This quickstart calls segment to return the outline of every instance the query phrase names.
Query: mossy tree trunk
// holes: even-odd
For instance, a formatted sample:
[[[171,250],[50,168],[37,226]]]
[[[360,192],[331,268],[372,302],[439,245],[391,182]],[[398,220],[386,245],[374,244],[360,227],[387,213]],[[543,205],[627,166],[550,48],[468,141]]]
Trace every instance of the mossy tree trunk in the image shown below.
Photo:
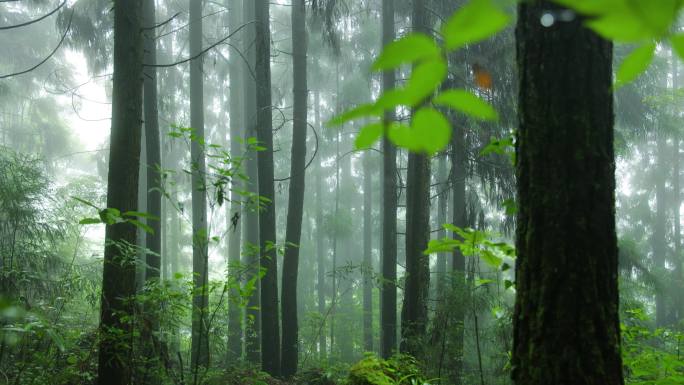
[[[143,70],[143,43],[141,31],[142,19],[142,3],[136,0],[116,0],[114,4],[114,65],[112,99],[112,118],[108,180],[107,207],[124,212],[137,210],[138,202],[139,160],[141,145],[141,129]],[[134,314],[134,304],[131,298],[135,293],[136,255],[127,246],[136,244],[136,227],[129,222],[106,225],[103,270],[98,358],[98,385],[129,385],[132,379],[132,370],[129,359],[132,353],[132,345],[121,342],[120,338],[131,339],[132,327],[130,321]]]
[[[623,385],[618,309],[617,248],[615,228],[615,168],[613,143],[612,45],[582,25],[584,20],[560,21],[547,28],[541,25],[540,16],[544,11],[561,12],[562,8],[550,2],[534,1],[520,4],[516,31],[519,77],[519,129],[516,143],[518,195],[516,242],[518,257],[516,264],[517,295],[514,318],[514,339],[512,363],[512,379],[518,385]]]

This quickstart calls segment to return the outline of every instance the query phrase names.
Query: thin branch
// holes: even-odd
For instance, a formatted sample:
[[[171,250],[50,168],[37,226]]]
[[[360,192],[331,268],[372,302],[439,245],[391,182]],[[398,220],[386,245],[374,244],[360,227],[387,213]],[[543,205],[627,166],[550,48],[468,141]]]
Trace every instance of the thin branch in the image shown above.
[[[163,26],[170,22],[175,18],[179,16],[182,12],[178,12],[176,13],[165,21],[162,22],[149,27],[145,27],[140,30],[143,31],[152,30]]]
[[[246,26],[256,22],[251,21],[244,24],[239,27],[234,31],[198,53],[192,56],[182,60],[173,63],[155,64],[142,64],[146,67],[165,68],[172,67],[178,65],[191,61],[203,55],[207,52],[226,41],[239,31]]]
[[[58,44],[57,45],[50,54],[41,61],[32,67],[28,69],[21,71],[4,75],[0,75],[0,79],[4,79],[10,77],[22,75],[32,71],[39,67],[50,59],[57,51],[60,47],[64,41],[71,27],[72,18],[73,18],[74,11],[72,11],[69,21],[68,25]]]
[[[66,4],[66,0],[64,0],[59,6],[48,13],[36,19],[32,20],[22,23],[14,25],[6,26],[0,26],[0,30],[7,30],[27,26],[31,24],[36,23],[50,16],[56,12],[60,9]]]

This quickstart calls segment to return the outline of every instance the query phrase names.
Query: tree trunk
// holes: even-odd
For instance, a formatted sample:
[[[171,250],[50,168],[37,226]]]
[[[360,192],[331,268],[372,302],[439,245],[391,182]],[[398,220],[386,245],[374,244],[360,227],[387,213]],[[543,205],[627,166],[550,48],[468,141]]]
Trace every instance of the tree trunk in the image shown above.
[[[404,298],[402,310],[402,334],[401,351],[418,357],[422,357],[427,321],[427,301],[429,293],[430,274],[429,269],[429,257],[422,252],[427,248],[430,234],[430,158],[424,154],[410,153],[408,158],[406,212],[406,272]],[[413,30],[417,32],[428,33],[424,0],[413,0]]]
[[[239,305],[241,298],[237,285],[240,285],[241,257],[241,224],[243,212],[241,201],[243,197],[240,192],[244,188],[241,178],[236,176],[231,179],[230,202],[230,208],[227,212],[228,246],[228,265],[229,279],[231,286],[228,307],[228,330],[227,363],[231,365],[242,356],[242,311]],[[244,124],[242,99],[243,89],[241,69],[241,58],[236,50],[232,50],[230,55],[229,72],[230,87],[229,91],[230,153],[233,159],[243,159],[243,128]],[[228,18],[230,33],[235,33],[231,39],[231,44],[235,47],[241,47],[241,35],[235,32],[241,24],[242,16],[241,0],[231,0],[226,2],[230,8]],[[244,172],[242,166],[239,172]]]
[[[364,197],[363,209],[364,213],[363,220],[363,266],[362,270],[363,274],[363,330],[364,350],[369,352],[373,351],[373,327],[372,323],[373,315],[372,292],[373,287],[372,274],[373,265],[372,256],[372,194],[371,153],[367,152],[363,155],[364,169],[363,189]]]
[[[253,43],[256,37],[254,0],[243,0],[243,24],[249,23],[244,27],[243,42],[243,54],[246,59],[243,64],[244,98],[243,96],[246,142],[251,138],[257,138],[256,121],[257,112],[256,101],[256,81],[254,77],[254,71],[256,59],[256,52]],[[247,361],[253,364],[259,364],[261,357],[261,311],[259,310],[261,294],[260,282],[257,282],[248,300],[245,324],[245,351]],[[260,265],[259,250],[259,217],[254,202],[243,210],[245,216],[244,231],[243,254],[246,258],[247,272],[247,281],[259,276]],[[258,169],[255,150],[245,154],[248,180],[246,182],[247,191],[253,196],[258,195]]]
[[[293,67],[293,92],[294,96],[293,113],[293,128],[287,221],[286,234],[286,246],[283,263],[282,288],[282,375],[287,378],[296,373],[298,362],[298,342],[299,338],[297,312],[297,286],[300,243],[304,200],[307,123],[307,56],[306,13],[304,0],[293,0],[291,17],[292,25]]]
[[[327,250],[324,245],[325,233],[323,230],[323,194],[322,190],[323,180],[321,159],[318,159],[316,165],[316,233],[317,267],[317,290],[318,310],[322,320],[322,323],[319,329],[319,358],[322,362],[325,360],[327,348],[325,328],[326,305],[325,302],[326,283],[325,278],[325,263],[327,254]],[[314,95],[314,106],[316,126],[320,133],[321,122],[320,113],[320,91],[316,90]]]
[[[191,144],[192,221],[193,235],[193,285],[192,322],[191,367],[194,375],[198,375],[198,368],[209,366],[209,354],[207,322],[208,290],[208,237],[206,191],[206,166],[204,146],[204,119],[202,55],[190,61],[190,94],[191,126],[195,136]],[[194,57],[202,51],[202,0],[190,0],[189,12],[190,54]]]
[[[142,65],[143,45],[141,33],[142,2],[130,0],[117,0],[114,4],[114,68],[112,98],[112,118],[108,180],[107,207],[125,212],[137,210],[137,199],[141,142],[142,84]],[[135,292],[135,256],[126,253],[122,243],[136,244],[136,227],[128,222],[106,225],[103,271],[98,358],[98,385],[128,385],[131,380],[131,370],[128,359],[132,354],[130,344],[120,344],[120,338],[130,338],[132,331],[130,320],[134,314],[134,304],[130,300]]]
[[[382,275],[380,320],[381,326],[381,356],[387,358],[393,354],[397,347],[397,317],[396,313],[397,301],[396,281],[397,277],[397,180],[396,149],[385,136],[383,140],[383,171],[382,194],[383,198],[382,219]],[[395,40],[395,32],[394,19],[395,13],[393,0],[382,0],[382,42],[383,47]],[[393,70],[383,72],[382,87],[384,93],[395,87],[395,72]],[[389,126],[395,118],[394,110],[385,114],[385,125]]]
[[[438,162],[437,179],[437,191],[438,197],[436,223],[437,233],[437,238],[442,239],[446,237],[446,231],[443,227],[447,220],[447,203],[449,196],[449,182],[447,172],[447,155],[445,151],[439,158]],[[446,257],[447,253],[440,253],[437,255],[436,270],[436,297],[438,301],[443,301],[445,291]]]
[[[655,186],[656,190],[656,215],[651,242],[656,273],[661,277],[666,271],[665,264],[667,247],[666,242],[666,192],[665,188],[667,168],[667,159],[666,130],[660,123],[656,134],[657,150]],[[656,281],[655,288],[656,320],[656,327],[665,327],[667,315],[665,296],[666,288],[661,281]]]
[[[517,294],[514,318],[514,341],[512,355],[512,379],[518,385],[623,385],[618,309],[618,262],[615,226],[615,170],[613,140],[612,45],[585,27],[581,18],[559,22],[547,28],[538,21],[543,11],[562,12],[562,8],[549,1],[520,3],[516,30],[519,78],[519,126],[516,147],[518,194],[516,284]]]
[[[468,299],[468,291],[466,285],[466,273],[465,258],[460,249],[456,247],[452,253],[451,294],[448,302],[455,307],[452,315],[449,330],[448,342],[450,355],[449,354],[448,377],[454,383],[461,383],[461,377],[463,365],[465,324],[465,308],[470,305]],[[466,192],[467,158],[465,138],[465,128],[461,126],[456,126],[453,131],[451,146],[452,209],[452,224],[458,227],[465,228],[469,225],[466,213]],[[454,233],[452,236],[457,239],[458,235]]]
[[[259,212],[260,261],[265,273],[261,280],[261,331],[262,370],[274,376],[280,376],[280,341],[277,273],[276,236],[276,209],[275,204],[271,92],[269,0],[255,0],[256,37],[255,41],[256,51],[256,59],[255,72],[256,77],[257,129],[257,136],[259,143],[265,149],[257,153],[258,173],[258,189],[260,198],[266,200],[266,204]]]
[[[162,168],[159,125],[158,116],[157,79],[157,71],[155,67],[144,67],[143,102],[143,117],[145,129],[145,140],[146,156],[145,160],[146,176],[146,211],[152,218],[145,221],[152,231],[145,235],[147,252],[146,257],[146,271],[145,278],[147,282],[155,285],[159,284],[161,269],[162,222],[161,177],[159,172]],[[159,331],[159,302],[147,302],[145,306],[144,341],[146,345],[148,360],[150,361],[149,370],[145,377],[147,383],[154,384],[160,383],[158,360],[159,354],[158,345],[155,349],[154,337]],[[144,43],[144,49],[143,60],[145,64],[157,64],[157,53],[153,30],[148,30],[143,31]],[[143,0],[143,26],[150,28],[156,24],[155,0]]]
[[[683,283],[684,276],[682,267],[681,238],[680,210],[681,204],[680,173],[680,154],[681,140],[679,131],[675,130],[673,134],[673,181],[674,205],[673,209],[674,233],[674,256],[673,260],[675,265],[675,281],[678,284],[672,285],[675,292],[672,294],[675,301],[674,318],[672,323],[678,324],[684,314],[684,300],[680,294],[684,288]],[[675,52],[672,50],[673,81],[672,88],[674,93],[678,88],[678,59]]]

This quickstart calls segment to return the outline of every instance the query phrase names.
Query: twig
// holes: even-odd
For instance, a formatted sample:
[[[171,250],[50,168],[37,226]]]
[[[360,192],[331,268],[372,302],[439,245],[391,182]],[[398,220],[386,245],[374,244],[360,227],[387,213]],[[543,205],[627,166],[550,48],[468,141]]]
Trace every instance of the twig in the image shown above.
[[[73,18],[74,11],[72,11],[69,21],[68,25],[58,44],[57,45],[50,54],[38,63],[32,67],[28,69],[21,71],[4,75],[0,75],[0,79],[3,79],[24,74],[32,71],[39,67],[52,57],[57,51],[60,47],[64,41],[71,27],[72,18]]]
[[[64,0],[59,6],[48,13],[36,19],[32,20],[22,23],[14,25],[6,26],[0,26],[0,30],[7,30],[27,26],[31,24],[36,23],[50,16],[56,12],[60,9],[66,4],[66,0]]]

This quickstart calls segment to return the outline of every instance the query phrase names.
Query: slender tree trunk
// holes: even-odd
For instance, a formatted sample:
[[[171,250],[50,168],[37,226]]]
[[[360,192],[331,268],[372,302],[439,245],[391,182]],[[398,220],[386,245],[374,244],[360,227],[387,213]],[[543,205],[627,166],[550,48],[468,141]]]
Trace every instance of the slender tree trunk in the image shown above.
[[[234,176],[231,180],[230,201],[230,208],[227,212],[228,244],[228,265],[229,279],[231,283],[230,298],[228,312],[228,330],[227,363],[231,364],[242,356],[242,311],[239,303],[241,299],[237,285],[240,285],[241,237],[241,220],[243,213],[241,201],[243,197],[240,192],[244,188],[241,178]],[[243,159],[243,146],[242,142],[244,121],[243,116],[243,84],[241,70],[242,66],[240,57],[237,51],[233,50],[230,56],[229,70],[230,86],[229,102],[230,120],[230,153],[233,159]],[[235,47],[241,47],[241,35],[236,32],[242,21],[242,0],[231,0],[226,3],[230,8],[228,18],[230,33],[235,33],[231,39],[231,44]],[[239,172],[244,172],[242,166]]]
[[[319,358],[322,362],[325,360],[327,348],[325,328],[325,317],[326,313],[325,294],[326,290],[325,271],[325,262],[327,254],[327,249],[325,249],[325,234],[323,230],[323,188],[322,190],[323,180],[321,160],[320,157],[316,162],[316,183],[315,187],[316,199],[316,239],[317,261],[317,290],[318,310],[322,320],[322,324],[319,330]],[[321,123],[320,110],[320,91],[317,89],[314,94],[315,128],[320,132]]]
[[[448,298],[454,309],[451,318],[448,341],[449,345],[449,354],[448,377],[453,383],[460,384],[463,365],[465,325],[465,309],[469,304],[466,282],[466,273],[465,258],[460,249],[456,247],[452,253],[451,270],[451,294]],[[451,167],[452,201],[451,208],[453,225],[464,229],[469,225],[466,210],[466,188],[467,162],[465,128],[461,126],[455,126],[453,132],[451,146]],[[458,235],[454,232],[453,237],[458,240]]]
[[[259,143],[265,149],[257,153],[259,194],[261,198],[266,200],[266,205],[259,212],[259,227],[261,267],[265,269],[265,274],[261,280],[261,321],[262,339],[261,343],[262,359],[262,369],[273,376],[280,376],[280,342],[277,272],[277,258],[275,246],[276,240],[276,210],[275,203],[271,92],[270,51],[270,39],[269,0],[255,0],[256,37],[256,64],[255,68],[257,91],[256,99],[257,107],[257,136]]]
[[[680,154],[681,140],[679,131],[675,130],[673,134],[673,181],[674,205],[673,209],[674,233],[674,247],[675,281],[677,284],[673,285],[673,289],[679,291],[672,294],[675,301],[675,307],[673,323],[677,324],[681,320],[684,313],[684,300],[680,294],[684,288],[683,281],[684,277],[682,264],[681,239],[680,209],[681,207],[680,168]],[[675,93],[678,88],[678,59],[674,50],[672,53],[672,65],[673,81],[672,88]]]
[[[243,42],[243,54],[246,59],[243,65],[244,98],[245,140],[257,137],[256,122],[257,113],[256,96],[256,80],[254,76],[256,53],[254,42],[256,38],[255,15],[255,0],[243,0],[243,24],[248,24],[244,27]],[[245,351],[247,361],[253,364],[261,363],[261,316],[260,305],[261,291],[260,282],[257,282],[248,300],[246,312],[245,337]],[[259,244],[259,217],[254,200],[249,206],[244,208],[243,212],[245,217],[243,250],[248,268],[246,279],[251,280],[258,276],[260,271]],[[246,183],[248,192],[253,196],[258,195],[258,169],[255,150],[245,154],[248,180]]]
[[[287,378],[295,374],[297,370],[298,360],[298,344],[299,336],[297,310],[297,290],[299,257],[305,186],[305,175],[307,120],[307,57],[306,12],[304,0],[294,0],[291,10],[293,58],[293,93],[294,97],[293,114],[293,128],[288,206],[286,234],[286,246],[283,263],[282,284],[282,375]]]
[[[512,355],[512,378],[516,385],[623,385],[618,307],[618,263],[615,227],[615,167],[613,143],[612,45],[585,27],[581,18],[557,23],[547,29],[538,20],[543,11],[562,12],[562,8],[549,1],[520,3],[516,30],[519,77],[519,127],[516,144],[518,194],[516,284],[517,295],[514,318],[514,341]]]
[[[415,356],[422,357],[427,321],[427,301],[429,293],[430,276],[429,271],[429,257],[422,252],[427,248],[430,234],[430,212],[429,208],[430,196],[430,160],[427,155],[416,153],[410,153],[408,160],[407,183],[406,218],[406,272],[404,298],[402,310],[402,335],[401,350]],[[413,30],[417,32],[429,33],[426,17],[424,0],[413,0]]]
[[[193,237],[193,286],[192,325],[191,368],[196,377],[199,367],[207,367],[209,363],[209,354],[207,321],[208,291],[208,237],[206,191],[206,164],[204,146],[204,117],[202,55],[190,61],[190,95],[191,125],[195,137],[191,144],[192,217]],[[202,0],[189,0],[190,55],[194,57],[202,51]]]
[[[137,199],[141,129],[143,67],[142,66],[143,45],[141,33],[142,3],[131,0],[117,0],[114,4],[114,67],[112,101],[112,118],[108,180],[107,207],[124,212],[137,210]],[[132,326],[129,320],[133,318],[134,305],[131,299],[135,292],[135,255],[129,255],[123,243],[136,244],[136,227],[128,222],[106,225],[103,271],[98,358],[98,385],[129,385],[131,380],[130,358],[132,353],[130,345],[120,340],[132,338]]]
[[[656,191],[656,214],[653,233],[651,241],[652,245],[655,266],[657,274],[661,275],[665,273],[666,247],[666,191],[665,186],[667,170],[667,154],[666,131],[660,122],[656,135],[656,140],[657,152],[655,185]],[[656,282],[655,288],[656,316],[656,323],[657,327],[663,327],[667,322],[667,314],[665,296],[667,289],[661,282]]]
[[[145,220],[152,232],[145,235],[147,252],[145,278],[147,282],[155,285],[159,284],[161,269],[162,222],[161,177],[160,172],[162,165],[161,158],[160,135],[158,116],[157,79],[157,72],[155,67],[144,67],[143,102],[143,116],[145,131],[146,165],[146,212],[154,218]],[[147,384],[158,384],[162,381],[159,376],[158,343],[155,344],[155,337],[159,331],[159,303],[149,301],[145,306],[144,341],[147,351],[147,358],[150,362],[149,371],[145,377]],[[148,30],[143,31],[144,41],[144,49],[143,60],[145,64],[157,64],[157,53],[153,30]],[[143,0],[143,25],[148,28],[154,26],[156,22],[156,16],[154,0]]]
[[[364,167],[363,188],[364,199],[363,210],[363,266],[362,270],[363,276],[363,330],[364,350],[369,352],[373,351],[373,327],[372,323],[373,315],[372,292],[373,287],[372,274],[373,265],[372,256],[372,187],[371,152],[366,152],[363,156]]]
[[[383,217],[382,226],[382,275],[380,320],[381,326],[381,355],[386,358],[392,355],[397,348],[397,317],[396,313],[397,299],[396,283],[397,275],[397,180],[396,149],[385,136],[383,140],[383,177],[382,188],[383,204],[382,213]],[[382,44],[385,46],[395,40],[394,11],[394,0],[382,0]],[[393,89],[395,85],[395,71],[384,71],[382,76],[383,92]],[[388,127],[395,118],[394,111],[386,113],[385,123]]]
[[[447,203],[449,195],[449,182],[447,172],[447,157],[446,152],[439,157],[437,174],[438,181],[437,187],[438,199],[437,208],[436,225],[439,230],[437,233],[437,238],[442,239],[446,237],[446,231],[443,227],[447,220]],[[437,255],[436,270],[436,298],[441,302],[444,298],[444,294],[446,266],[446,253],[440,253]]]

